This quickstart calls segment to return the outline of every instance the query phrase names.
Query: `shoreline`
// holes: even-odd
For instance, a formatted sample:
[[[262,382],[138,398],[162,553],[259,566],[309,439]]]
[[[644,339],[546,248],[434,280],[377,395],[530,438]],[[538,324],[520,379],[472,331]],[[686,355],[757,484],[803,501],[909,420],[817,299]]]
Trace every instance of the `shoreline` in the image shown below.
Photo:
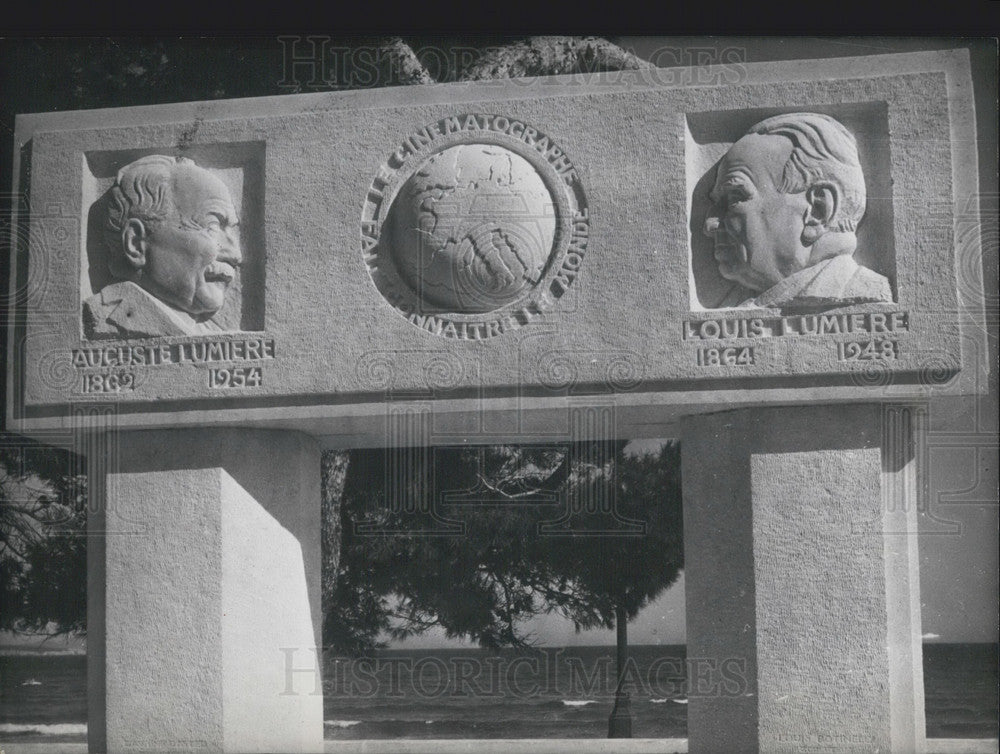
[[[630,754],[687,754],[688,742],[687,738],[665,739],[633,739],[586,739],[436,739],[416,740],[410,739],[351,741],[324,741],[324,754],[347,754],[352,751],[367,754],[456,754],[469,751],[470,743],[474,744],[477,754],[607,754],[614,752],[626,752]],[[1000,743],[997,739],[927,739],[925,754],[997,754]],[[3,743],[5,754],[88,754],[87,743],[62,743],[46,742]]]

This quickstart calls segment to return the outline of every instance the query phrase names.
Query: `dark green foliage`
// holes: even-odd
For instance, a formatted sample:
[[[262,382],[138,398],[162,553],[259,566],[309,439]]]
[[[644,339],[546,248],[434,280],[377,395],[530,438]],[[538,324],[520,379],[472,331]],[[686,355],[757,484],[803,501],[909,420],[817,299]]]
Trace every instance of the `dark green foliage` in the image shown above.
[[[615,627],[615,607],[623,607],[630,622],[639,611],[676,581],[683,566],[683,541],[679,444],[667,443],[657,455],[617,456],[613,483],[616,495],[616,509],[622,518],[643,523],[646,535],[570,536],[557,543],[555,556],[564,563],[584,590],[595,599],[596,615],[593,619],[584,614],[573,614],[572,619],[582,628]]]
[[[86,625],[86,481],[79,458],[64,450],[40,445],[16,436],[3,434],[0,447],[0,593],[3,601],[0,607],[0,629],[34,633],[84,633]]]
[[[328,496],[326,516],[338,516],[343,537],[336,580],[325,579],[323,644],[337,653],[356,654],[379,646],[382,637],[401,639],[439,626],[448,637],[467,637],[485,647],[530,646],[534,638],[524,633],[523,623],[539,613],[559,612],[579,628],[614,627],[616,609],[623,606],[630,619],[676,580],[682,563],[679,457],[676,444],[667,444],[657,456],[624,455],[622,442],[554,448],[507,446],[451,449],[363,450],[351,452],[340,501]],[[615,500],[615,514],[565,517],[581,499]]]

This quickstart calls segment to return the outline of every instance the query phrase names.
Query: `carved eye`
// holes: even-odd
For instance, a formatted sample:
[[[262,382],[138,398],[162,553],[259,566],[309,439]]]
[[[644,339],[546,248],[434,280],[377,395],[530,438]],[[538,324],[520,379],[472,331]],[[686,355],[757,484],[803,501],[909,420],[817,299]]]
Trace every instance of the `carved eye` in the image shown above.
[[[750,198],[750,193],[746,188],[739,186],[734,186],[727,191],[726,198],[727,205],[731,206],[747,200]]]
[[[226,226],[226,220],[224,216],[216,213],[210,213],[205,217],[204,224],[204,228],[211,230],[219,230]]]

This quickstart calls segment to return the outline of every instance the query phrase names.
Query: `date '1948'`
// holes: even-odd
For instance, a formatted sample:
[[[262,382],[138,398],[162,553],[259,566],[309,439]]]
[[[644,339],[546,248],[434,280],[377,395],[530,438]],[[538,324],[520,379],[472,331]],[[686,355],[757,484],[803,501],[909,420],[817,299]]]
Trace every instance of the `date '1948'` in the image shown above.
[[[849,341],[837,343],[837,353],[839,361],[876,361],[897,360],[899,356],[899,346],[897,341],[885,339],[863,341]]]

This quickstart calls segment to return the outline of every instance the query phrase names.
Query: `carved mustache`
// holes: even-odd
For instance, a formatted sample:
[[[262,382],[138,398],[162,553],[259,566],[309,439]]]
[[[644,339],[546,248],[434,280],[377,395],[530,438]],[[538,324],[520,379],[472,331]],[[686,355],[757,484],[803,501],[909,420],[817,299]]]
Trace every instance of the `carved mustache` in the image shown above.
[[[222,282],[228,285],[235,279],[236,273],[235,266],[228,262],[220,260],[216,260],[209,265],[206,269],[204,275],[205,280],[209,282]]]
[[[725,265],[734,266],[747,263],[747,250],[741,242],[720,226],[714,230],[712,234],[714,242],[714,257],[717,262]]]

